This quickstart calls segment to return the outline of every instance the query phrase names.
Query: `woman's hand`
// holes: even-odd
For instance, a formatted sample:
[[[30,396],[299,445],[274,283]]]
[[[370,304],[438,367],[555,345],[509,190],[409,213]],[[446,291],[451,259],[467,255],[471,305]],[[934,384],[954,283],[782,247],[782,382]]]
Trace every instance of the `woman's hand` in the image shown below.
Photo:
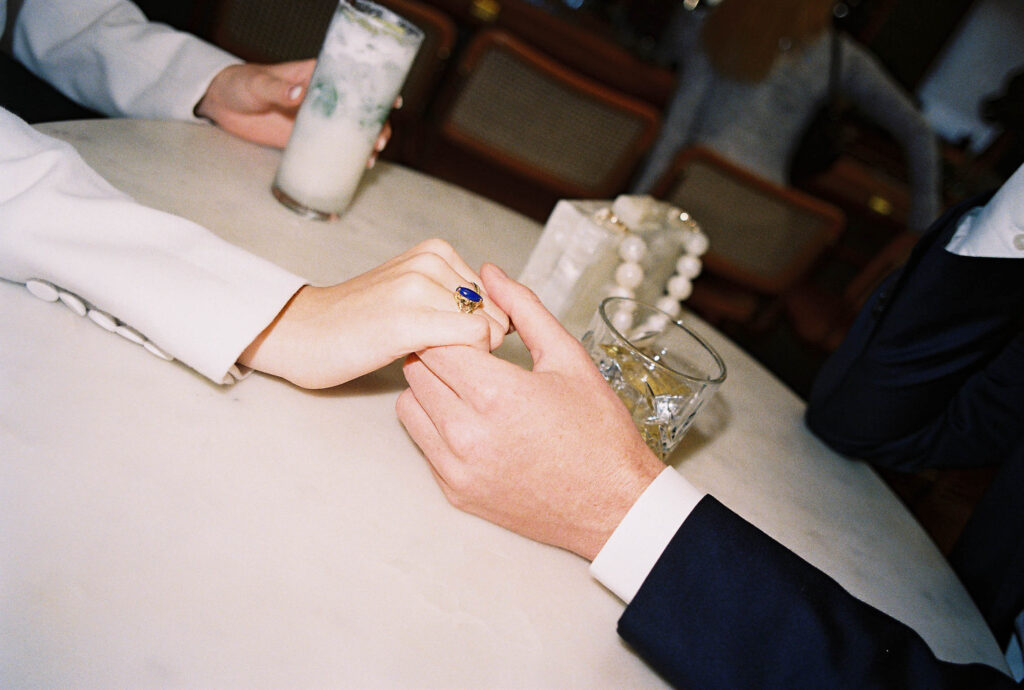
[[[316,61],[309,59],[269,65],[247,63],[228,66],[216,75],[195,110],[197,116],[209,119],[228,132],[259,144],[282,147],[288,142],[297,111],[308,86]]]
[[[343,283],[325,288],[306,286],[297,293],[278,316],[242,354],[238,361],[246,366],[281,377],[305,388],[323,388],[337,385],[377,369],[403,356],[435,346],[456,344],[467,345],[487,351],[500,345],[509,327],[509,317],[480,289],[484,306],[471,314],[461,313],[453,292],[456,288],[482,282],[447,242],[435,239],[427,241],[372,270]]]
[[[224,69],[215,76],[195,110],[195,115],[211,120],[226,131],[239,137],[260,144],[283,148],[287,143],[293,128],[298,109],[307,90],[316,62],[312,59],[268,65],[248,63],[232,65]],[[385,122],[366,167],[372,167],[379,153],[385,148],[391,133],[390,123]],[[395,108],[401,108],[401,98],[394,103]]]

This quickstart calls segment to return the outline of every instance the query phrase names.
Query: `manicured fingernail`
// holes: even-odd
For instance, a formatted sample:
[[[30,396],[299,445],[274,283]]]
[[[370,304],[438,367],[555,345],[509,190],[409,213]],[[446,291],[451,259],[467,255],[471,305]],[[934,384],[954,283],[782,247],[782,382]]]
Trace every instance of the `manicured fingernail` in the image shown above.
[[[367,166],[368,169],[372,169],[375,166],[376,162],[376,156],[374,156],[369,159]]]
[[[291,100],[297,100],[301,96],[302,92],[302,85],[295,85],[289,89],[288,94],[288,98]]]
[[[396,100],[393,107],[395,109],[401,109],[404,103],[404,101],[401,95],[399,95],[396,99]]]
[[[378,140],[375,144],[375,150],[378,152],[382,152],[387,144],[387,140]]]

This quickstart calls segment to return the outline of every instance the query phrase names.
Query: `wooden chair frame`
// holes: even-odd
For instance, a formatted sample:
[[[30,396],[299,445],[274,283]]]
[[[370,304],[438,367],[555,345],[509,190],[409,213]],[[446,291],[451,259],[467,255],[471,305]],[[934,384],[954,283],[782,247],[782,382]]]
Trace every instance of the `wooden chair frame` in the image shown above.
[[[640,158],[651,146],[660,124],[660,115],[653,106],[598,83],[575,72],[500,29],[484,29],[476,35],[460,59],[456,79],[445,87],[440,102],[441,121],[440,130],[445,138],[466,149],[524,177],[534,180],[564,196],[602,198],[619,193],[624,187]],[[462,88],[484,56],[495,50],[504,51],[566,87],[589,97],[636,116],[644,124],[641,132],[622,159],[602,181],[591,188],[571,183],[472,136],[468,136],[452,125],[448,116],[454,106]]]
[[[502,29],[525,40],[545,54],[578,73],[659,108],[666,105],[674,92],[676,79],[673,71],[640,59],[604,35],[579,24],[571,22],[535,4],[521,0],[503,0],[492,2],[485,0],[428,0],[469,27],[479,29],[486,26]]]
[[[703,261],[708,270],[733,282],[765,294],[776,296],[785,292],[799,281],[828,247],[836,241],[845,224],[845,217],[839,209],[823,201],[792,188],[782,186],[766,180],[746,170],[707,148],[692,147],[682,151],[676,158],[668,173],[661,178],[652,191],[653,195],[663,199],[693,162],[703,162],[726,173],[746,186],[778,198],[797,209],[814,214],[822,218],[823,222],[821,229],[812,240],[805,245],[794,260],[783,270],[773,275],[760,275],[737,266],[726,258],[716,254],[713,242]]]

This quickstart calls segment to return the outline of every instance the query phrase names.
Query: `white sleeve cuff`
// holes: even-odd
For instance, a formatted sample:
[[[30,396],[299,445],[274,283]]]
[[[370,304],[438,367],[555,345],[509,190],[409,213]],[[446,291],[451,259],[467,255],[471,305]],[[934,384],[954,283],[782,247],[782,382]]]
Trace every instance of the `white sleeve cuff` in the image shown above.
[[[1024,165],[1009,179],[985,206],[972,209],[963,215],[953,236],[945,247],[948,252],[962,256],[993,258],[1024,258]]]
[[[239,356],[279,313],[307,281],[224,240],[199,225],[176,216],[139,205],[92,170],[69,144],[44,135],[0,108],[0,277],[16,282],[46,286],[55,300],[61,291],[73,296],[78,313],[96,312],[93,320],[111,330],[127,325],[126,335],[160,357],[179,359],[216,383],[222,383]]]
[[[628,512],[590,566],[590,574],[626,603],[630,602],[677,531],[704,495],[671,467],[667,467],[648,487]]]

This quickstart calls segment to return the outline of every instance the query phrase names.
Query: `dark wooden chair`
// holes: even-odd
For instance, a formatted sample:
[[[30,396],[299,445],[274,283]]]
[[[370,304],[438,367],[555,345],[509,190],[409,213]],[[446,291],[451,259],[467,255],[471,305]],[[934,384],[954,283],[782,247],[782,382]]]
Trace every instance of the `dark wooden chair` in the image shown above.
[[[213,13],[209,36],[214,43],[247,61],[267,63],[316,57],[337,3],[333,0],[298,0],[288,3],[271,0],[219,0]]]
[[[805,193],[764,180],[707,149],[693,146],[680,152],[667,173],[652,190],[653,194],[686,210],[698,221],[710,240],[710,249],[704,258],[705,275],[696,282],[690,305],[713,323],[735,323],[753,330],[763,329],[779,314],[782,297],[799,283],[839,235],[844,225],[844,216],[837,208]]]
[[[580,17],[569,18],[545,5],[562,3],[545,3],[534,0],[428,0],[432,4],[443,10],[470,33],[488,27],[500,29],[519,38],[570,69],[620,92],[647,102],[660,109],[667,104],[675,90],[676,76],[671,70],[641,59],[614,40],[607,28]]]
[[[794,333],[803,341],[826,352],[833,352],[842,341],[854,319],[870,295],[885,278],[904,263],[920,236],[910,232],[904,232],[895,236],[846,286],[840,295],[809,284],[802,285],[788,293],[784,299],[785,316]]]
[[[661,119],[653,106],[590,80],[503,31],[485,28],[475,36],[460,57],[457,72],[444,87],[437,109],[436,141],[422,163],[426,170],[487,195],[542,220],[559,198],[610,198],[623,191],[632,172],[653,141]]]

